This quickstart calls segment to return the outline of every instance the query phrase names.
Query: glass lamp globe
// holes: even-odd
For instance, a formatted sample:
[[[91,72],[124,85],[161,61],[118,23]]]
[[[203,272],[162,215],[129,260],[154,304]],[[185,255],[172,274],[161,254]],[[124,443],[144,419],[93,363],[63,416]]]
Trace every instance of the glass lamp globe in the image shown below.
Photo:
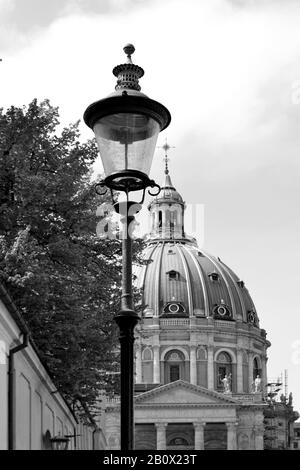
[[[161,104],[151,99],[141,92],[138,80],[144,73],[142,68],[132,63],[131,55],[134,51],[134,46],[128,45],[123,48],[127,55],[127,63],[119,65],[113,69],[114,75],[118,77],[116,91],[107,97],[90,105],[84,113],[84,119],[87,125],[94,131],[105,173],[105,185],[115,190],[131,191],[143,189],[150,185],[149,174],[159,132],[169,125],[171,118],[169,111]]]

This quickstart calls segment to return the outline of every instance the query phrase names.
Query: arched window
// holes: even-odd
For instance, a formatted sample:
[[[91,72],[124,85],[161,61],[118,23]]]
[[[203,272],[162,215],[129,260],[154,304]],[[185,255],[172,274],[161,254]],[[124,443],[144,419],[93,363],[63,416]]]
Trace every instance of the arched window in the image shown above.
[[[258,358],[256,356],[253,361],[253,380],[255,380],[255,378],[259,375],[261,378],[261,369]]]
[[[142,382],[147,383],[152,383],[153,379],[153,355],[152,351],[150,347],[146,347],[143,351],[142,356]]]
[[[228,381],[229,385],[230,391],[232,391],[231,384],[232,386],[232,361],[230,356],[227,352],[223,351],[218,354],[216,364],[216,375],[217,373],[216,379],[217,389],[221,391],[224,391],[224,382],[221,381],[226,377]]]
[[[187,447],[189,445],[188,441],[184,438],[180,437],[176,437],[176,438],[170,440],[168,444],[168,446],[183,446]]]
[[[159,228],[162,228],[162,211],[159,211],[158,214],[158,224]]]
[[[228,353],[223,351],[224,352],[219,353],[218,358],[217,356],[217,361],[223,363],[227,363],[231,362],[231,358],[229,354]]]
[[[177,211],[172,210],[171,212],[170,210],[170,230],[171,236],[175,231],[175,229],[177,225]]]
[[[176,350],[172,350],[166,355],[165,362],[165,382],[167,383],[175,381],[180,379],[184,379],[184,357],[181,351]]]

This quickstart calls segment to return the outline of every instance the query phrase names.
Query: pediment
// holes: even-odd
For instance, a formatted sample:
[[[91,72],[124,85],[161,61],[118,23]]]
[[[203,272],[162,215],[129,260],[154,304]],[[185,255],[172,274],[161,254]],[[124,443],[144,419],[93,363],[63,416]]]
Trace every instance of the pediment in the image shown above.
[[[202,405],[211,406],[222,405],[236,405],[238,402],[229,396],[224,394],[215,392],[199,386],[191,384],[181,380],[170,383],[140,394],[135,397],[135,404],[155,404]]]

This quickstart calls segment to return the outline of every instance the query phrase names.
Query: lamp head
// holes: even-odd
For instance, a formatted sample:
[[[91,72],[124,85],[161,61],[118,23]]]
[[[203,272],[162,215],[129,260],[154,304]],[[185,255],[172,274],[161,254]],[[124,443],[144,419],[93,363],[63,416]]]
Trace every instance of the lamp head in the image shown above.
[[[133,45],[127,44],[124,48],[128,61],[113,68],[113,73],[117,78],[117,83],[114,92],[107,97],[92,104],[87,108],[84,114],[84,121],[94,131],[105,173],[105,185],[112,189],[128,192],[143,189],[149,186],[149,174],[159,132],[166,128],[171,120],[171,116],[166,107],[140,92],[139,80],[144,74],[144,69],[132,63],[131,56],[135,49]]]

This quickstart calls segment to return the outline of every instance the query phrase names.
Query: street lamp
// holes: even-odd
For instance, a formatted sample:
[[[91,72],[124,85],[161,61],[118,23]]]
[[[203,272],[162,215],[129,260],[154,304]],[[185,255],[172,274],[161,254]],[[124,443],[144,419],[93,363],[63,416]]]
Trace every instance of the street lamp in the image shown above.
[[[129,225],[135,218],[127,212],[134,203],[128,200],[128,192],[143,190],[143,198],[147,187],[159,187],[149,176],[152,161],[159,132],[165,129],[170,124],[171,116],[167,108],[140,92],[139,80],[144,74],[144,69],[132,63],[131,56],[135,49],[133,45],[127,44],[123,49],[127,56],[127,62],[117,66],[113,69],[113,73],[117,78],[117,84],[114,92],[107,97],[92,104],[87,108],[84,114],[84,121],[94,131],[105,173],[105,177],[99,186],[105,186],[111,190],[122,191],[126,192],[126,207],[123,213],[124,204],[115,204],[116,211],[123,214],[121,221],[123,225],[122,254],[122,285],[121,308],[115,319],[120,331],[121,361],[121,450],[130,450],[134,448],[133,389],[133,358],[134,330],[139,318],[133,307],[132,288],[132,241],[128,232]]]
[[[69,439],[68,437],[59,435],[49,439],[51,440],[52,450],[66,450],[68,449]]]

